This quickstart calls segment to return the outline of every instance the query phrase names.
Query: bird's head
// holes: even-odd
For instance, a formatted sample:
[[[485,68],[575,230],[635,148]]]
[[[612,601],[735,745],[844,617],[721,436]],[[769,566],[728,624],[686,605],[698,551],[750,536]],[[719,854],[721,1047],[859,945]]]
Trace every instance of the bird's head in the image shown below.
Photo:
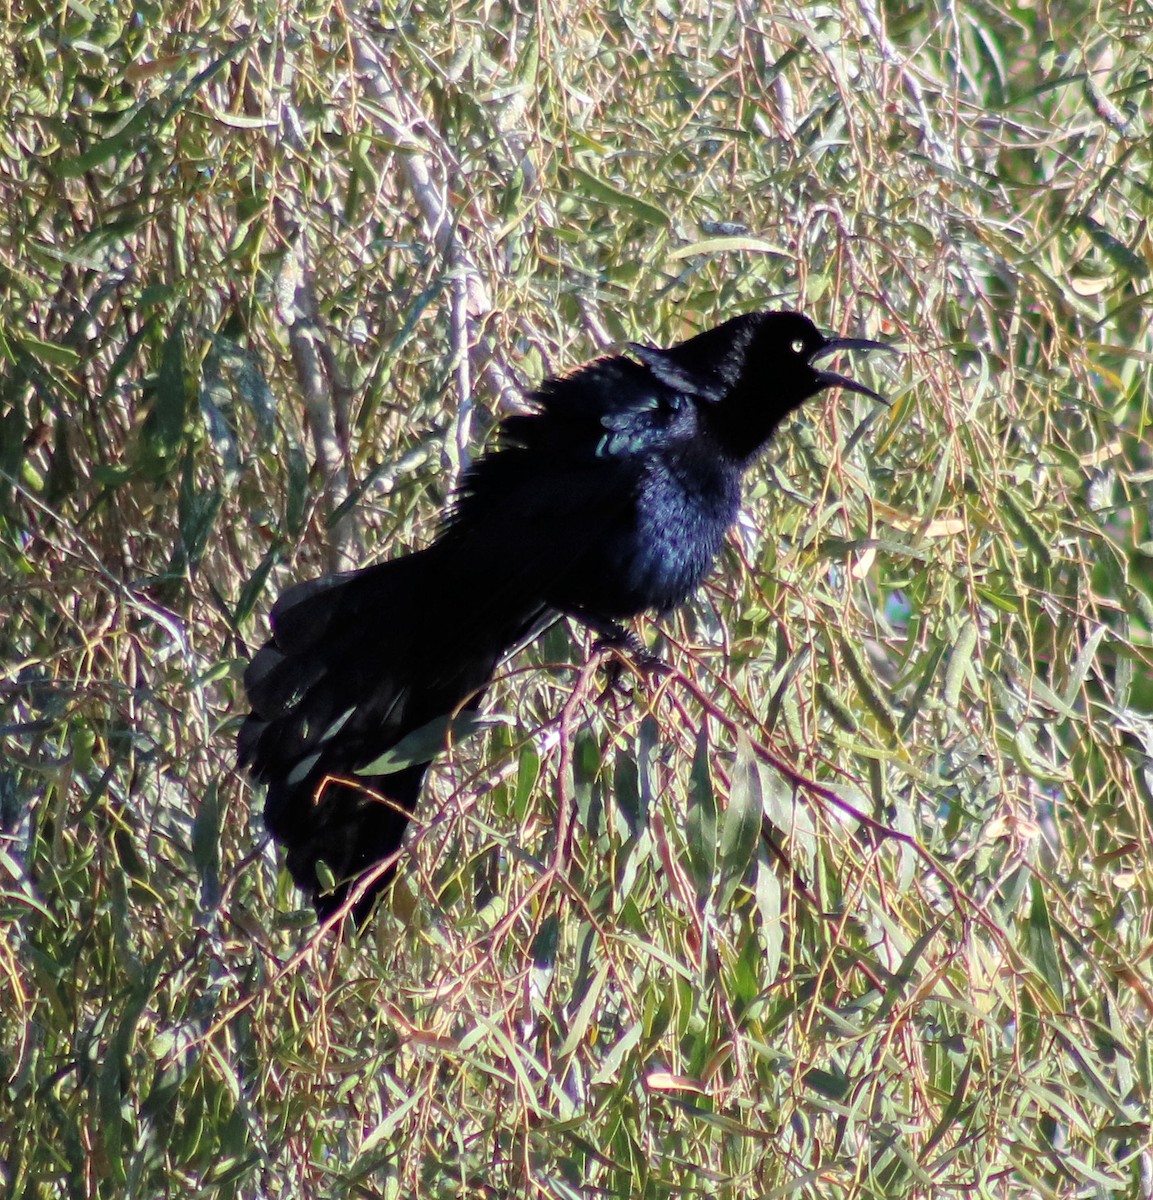
[[[633,350],[661,381],[701,401],[704,418],[730,453],[742,459],[756,455],[785,416],[815,394],[832,387],[853,391],[884,403],[883,397],[865,385],[815,364],[842,350],[882,350],[894,352],[893,347],[870,339],[825,337],[805,315],[787,311],[746,313],[665,350],[633,345]]]

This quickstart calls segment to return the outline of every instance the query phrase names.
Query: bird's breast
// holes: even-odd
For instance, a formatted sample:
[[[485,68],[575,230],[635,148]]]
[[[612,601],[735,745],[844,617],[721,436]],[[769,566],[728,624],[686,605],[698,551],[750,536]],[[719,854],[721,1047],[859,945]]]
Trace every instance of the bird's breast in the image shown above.
[[[703,464],[695,455],[684,455],[656,463],[644,479],[636,516],[637,544],[632,569],[635,585],[649,597],[647,607],[666,610],[681,604],[699,585],[714,565],[726,532],[737,516],[740,498],[740,475],[709,455]]]
[[[696,447],[685,446],[680,453],[657,454],[638,464],[630,503],[613,524],[574,561],[552,603],[563,610],[580,610],[616,620],[649,610],[668,611],[689,598],[713,566],[727,530],[737,515],[740,497],[740,471],[712,455],[698,453]]]

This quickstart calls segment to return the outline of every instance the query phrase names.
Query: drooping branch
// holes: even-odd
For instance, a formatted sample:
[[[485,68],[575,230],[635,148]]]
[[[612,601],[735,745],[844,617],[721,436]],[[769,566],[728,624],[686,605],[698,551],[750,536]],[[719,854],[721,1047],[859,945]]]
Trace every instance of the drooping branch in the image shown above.
[[[484,378],[497,398],[498,407],[504,411],[519,405],[521,392],[503,356],[484,332],[484,324],[494,309],[491,294],[476,259],[468,247],[467,229],[462,214],[453,210],[449,185],[459,169],[454,151],[395,76],[387,58],[362,26],[354,22],[348,32],[359,81],[374,102],[369,111],[385,137],[401,148],[399,156],[406,183],[418,209],[423,228],[443,258],[452,287],[451,352],[460,397],[456,425],[448,452],[456,470],[466,463],[473,404],[472,388],[477,379]]]

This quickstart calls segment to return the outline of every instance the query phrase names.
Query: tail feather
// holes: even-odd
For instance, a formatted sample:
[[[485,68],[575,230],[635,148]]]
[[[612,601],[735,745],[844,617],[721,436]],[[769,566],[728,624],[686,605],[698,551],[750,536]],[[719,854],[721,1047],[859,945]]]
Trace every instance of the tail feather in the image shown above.
[[[273,637],[255,654],[244,676],[251,710],[238,735],[238,760],[268,787],[264,811],[265,827],[286,850],[286,865],[322,917],[340,907],[358,876],[398,852],[429,762],[414,763],[388,775],[357,775],[414,730],[461,708],[475,708],[503,654],[540,618],[540,605],[501,605],[501,620],[491,620],[482,603],[461,615],[463,590],[434,548],[359,571],[298,584],[281,596],[271,614]],[[356,906],[355,917],[361,923],[392,876],[390,868]],[[321,861],[337,886],[325,889]]]
[[[321,920],[345,904],[348,893],[363,873],[398,854],[428,765],[419,764],[393,776],[365,778],[355,784],[334,777],[310,780],[306,787],[272,783],[265,801],[265,823],[277,841],[286,847],[286,864],[297,886],[307,893]],[[352,910],[357,925],[364,924],[378,897],[395,875],[395,862],[377,878]],[[329,890],[319,870],[319,863],[324,863],[335,885]]]
[[[333,622],[350,604],[349,592],[354,581],[367,575],[379,574],[379,568],[370,568],[366,571],[341,573],[308,580],[293,585],[278,598],[270,614],[270,620],[277,645],[286,652],[300,654],[315,646],[329,631]]]
[[[254,710],[268,720],[284,717],[300,705],[308,694],[323,678],[325,665],[315,657],[287,656],[275,642],[268,642],[251,660],[245,672],[244,683],[246,691]]]

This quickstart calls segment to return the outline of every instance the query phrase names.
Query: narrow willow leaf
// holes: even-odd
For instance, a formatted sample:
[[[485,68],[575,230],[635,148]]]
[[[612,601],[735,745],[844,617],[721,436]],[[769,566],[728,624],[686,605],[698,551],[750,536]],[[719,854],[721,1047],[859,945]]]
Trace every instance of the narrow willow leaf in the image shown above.
[[[643,825],[647,825],[656,789],[656,773],[660,726],[654,717],[647,715],[641,722],[637,737],[636,748],[638,767],[639,807],[638,815]]]
[[[798,867],[804,873],[810,872],[817,852],[816,832],[810,814],[803,804],[798,802],[794,786],[772,767],[764,763],[758,763],[761,775],[761,791],[764,814],[774,827],[789,838]]]
[[[496,724],[504,723],[504,718],[465,711],[455,716],[448,714],[435,718],[403,738],[385,753],[364,766],[356,769],[354,773],[360,776],[391,775],[412,765],[428,763],[444,749],[450,738],[454,744],[460,743],[477,732]]]
[[[1031,880],[1031,901],[1023,936],[1023,950],[1051,990],[1058,1010],[1064,1009],[1064,975],[1054,941],[1044,885],[1035,875]]]
[[[192,860],[200,876],[201,892],[200,902],[204,909],[211,910],[218,904],[220,895],[219,863],[220,831],[220,808],[217,782],[213,781],[206,788],[196,808],[192,829]]]
[[[245,583],[237,600],[235,609],[232,615],[234,625],[238,627],[246,621],[251,614],[268,578],[269,573],[280,557],[279,550],[273,549],[266,552],[255,570]]]
[[[898,999],[906,993],[915,977],[914,972],[926,949],[945,923],[946,918],[942,917],[922,933],[915,941],[892,976],[878,1011],[872,1019],[877,1026],[881,1025]]]
[[[97,1080],[98,1107],[104,1139],[103,1151],[112,1177],[121,1181],[125,1180],[125,1158],[131,1147],[125,1143],[132,1136],[129,1114],[132,1110],[124,1081],[130,1077],[130,1064],[138,1026],[158,981],[162,969],[170,955],[171,945],[165,944],[146,965],[135,964],[138,973],[125,1000],[101,1066]]]
[[[579,190],[586,196],[597,200],[611,208],[623,210],[652,225],[664,228],[672,224],[669,214],[659,207],[609,183],[577,166],[570,165],[568,170]]]
[[[1096,655],[1100,642],[1108,631],[1106,626],[1100,624],[1087,638],[1071,667],[1069,677],[1061,694],[1061,701],[1067,709],[1071,709]]]
[[[276,433],[277,397],[268,383],[255,352],[220,334],[205,330],[210,346],[206,367],[211,359],[217,371],[226,369],[238,394],[255,417],[260,435],[268,443]]]
[[[359,1149],[359,1156],[371,1155],[388,1141],[422,1099],[418,1091],[402,1102],[397,1104],[389,1110],[383,1120],[370,1130],[364,1138]]]
[[[1018,596],[1007,591],[979,584],[974,584],[974,590],[978,596],[1000,611],[1012,614],[1019,614],[1022,610],[1021,603]]]
[[[563,1060],[572,1054],[584,1038],[600,1003],[604,987],[608,979],[610,968],[608,962],[602,962],[589,984],[571,1020],[564,1039],[556,1053],[556,1059]]]
[[[18,344],[26,353],[46,364],[67,369],[75,367],[81,356],[70,346],[50,342],[37,338],[26,332],[18,338],[13,337],[13,342]]]
[[[158,460],[172,459],[180,450],[184,440],[187,409],[187,399],[183,320],[177,320],[166,338],[162,351],[160,364],[148,403],[148,409],[141,431],[144,448],[151,457]]]
[[[1075,222],[1104,254],[1118,271],[1127,276],[1144,279],[1150,272],[1150,266],[1145,260],[1117,238],[1103,225],[1086,212],[1076,218]]]
[[[898,728],[900,737],[906,735],[921,710],[925,697],[935,678],[937,670],[946,650],[946,643],[936,640],[922,661],[919,678],[915,689],[905,707],[905,711]]]
[[[197,481],[193,455],[190,448],[184,456],[184,464],[178,500],[178,524],[182,554],[186,568],[194,571],[199,564],[206,547],[218,514],[224,502],[223,494],[214,486],[203,486]]]
[[[799,671],[807,664],[812,652],[811,644],[804,642],[776,673],[770,683],[771,695],[770,701],[766,709],[764,721],[767,729],[771,732],[775,726],[788,690]]]
[[[571,758],[577,815],[586,837],[594,840],[599,836],[602,825],[604,790],[600,784],[602,760],[600,743],[590,730],[584,729],[577,732],[573,745]]]
[[[780,881],[766,850],[761,849],[757,855],[755,894],[758,917],[757,932],[763,951],[763,977],[767,984],[777,978],[784,944],[784,924]]]
[[[852,1083],[840,1070],[830,1072],[817,1068],[811,1068],[804,1072],[803,1081],[804,1085],[825,1097],[834,1101],[842,1101],[850,1094]]]
[[[1037,524],[1013,494],[1006,488],[1002,488],[998,494],[1002,510],[1027,547],[1033,552],[1042,567],[1051,567],[1054,560],[1053,553],[1048,543],[1048,536]]]
[[[287,532],[292,536],[299,534],[304,527],[309,501],[309,468],[307,456],[298,445],[290,444],[287,449],[287,483],[284,521]]]
[[[1016,730],[1010,743],[1015,751],[1015,757],[1027,774],[1042,784],[1050,785],[1064,783],[1069,779],[1069,770],[1064,764],[1056,762],[1038,746],[1036,722],[1030,721],[1020,725]]]
[[[744,251],[774,255],[783,258],[790,259],[794,256],[784,248],[761,238],[749,236],[720,236],[704,239],[676,248],[669,253],[669,258],[675,260],[701,255],[724,253],[735,251]]]
[[[767,982],[764,976],[764,956],[760,941],[752,929],[746,925],[738,936],[738,944],[743,943],[736,960],[727,974],[726,988],[739,1014],[748,1015],[749,1008],[761,997]],[[726,1048],[731,1050],[731,1045]]]
[[[829,715],[835,724],[846,733],[854,734],[859,731],[859,725],[852,711],[824,680],[819,680],[817,684],[817,695],[820,705]]]
[[[533,965],[537,968],[551,968],[555,966],[557,950],[560,937],[560,928],[558,919],[555,913],[550,913],[542,922],[533,940],[531,954]]]
[[[539,776],[541,763],[539,754],[535,746],[530,742],[526,742],[521,748],[518,759],[518,767],[512,804],[512,814],[515,821],[519,824],[524,821],[533,789]]]
[[[159,114],[153,101],[146,100],[131,112],[118,128],[74,157],[62,160],[54,168],[57,173],[68,178],[80,176],[112,158],[133,151]]]
[[[897,877],[897,887],[903,893],[907,893],[913,883],[919,861],[915,847],[908,842],[897,839],[891,839],[889,845],[895,844],[899,862]],[[898,832],[906,835],[913,840],[917,835],[916,819],[913,807],[902,798],[896,802],[891,826]]]
[[[644,1032],[644,1022],[638,1019],[631,1025],[608,1053],[600,1061],[599,1066],[590,1081],[593,1085],[616,1082],[624,1058],[639,1042]]]
[[[857,655],[855,649],[843,635],[839,640],[842,659],[852,678],[864,703],[881,727],[891,738],[896,735],[896,724],[890,707],[871,675]]]
[[[612,795],[616,812],[622,817],[630,838],[635,839],[643,828],[640,776],[640,756],[633,747],[622,746],[617,748],[613,761],[613,776]]]
[[[719,912],[726,909],[737,887],[743,879],[754,855],[760,834],[763,816],[760,774],[748,737],[743,730],[738,733],[736,755],[730,779],[729,799],[721,825],[719,844],[719,877],[716,902]]]
[[[977,644],[977,628],[973,618],[968,618],[959,631],[951,652],[945,676],[943,698],[946,705],[952,709],[957,707],[966,671],[970,663]]]
[[[709,896],[712,890],[716,866],[717,840],[717,817],[716,798],[709,770],[710,747],[706,719],[700,727],[690,774],[689,798],[686,828],[686,838],[689,863],[698,897],[703,900]]]
[[[973,1057],[971,1054],[966,1060],[952,1092],[949,1102],[921,1150],[922,1160],[925,1161],[928,1151],[942,1139],[953,1124],[957,1123],[967,1092],[968,1081],[973,1067]]]

